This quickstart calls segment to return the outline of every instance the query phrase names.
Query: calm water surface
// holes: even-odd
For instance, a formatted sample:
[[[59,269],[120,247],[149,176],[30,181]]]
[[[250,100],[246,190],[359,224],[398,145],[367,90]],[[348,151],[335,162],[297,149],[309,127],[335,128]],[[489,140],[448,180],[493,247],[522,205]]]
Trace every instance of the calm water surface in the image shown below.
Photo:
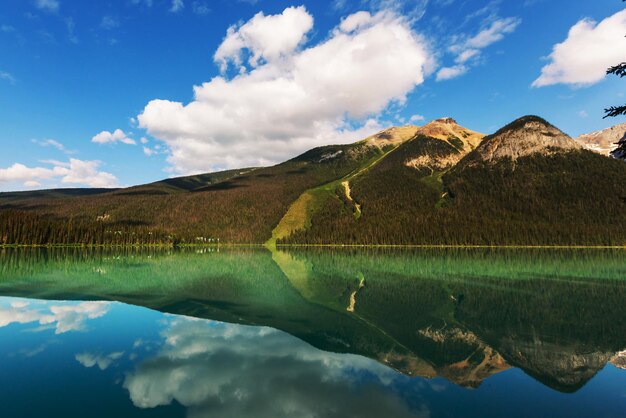
[[[0,403],[3,417],[382,417],[626,417],[626,252],[607,250],[346,250],[288,251],[206,249],[178,251],[138,250],[0,250]]]

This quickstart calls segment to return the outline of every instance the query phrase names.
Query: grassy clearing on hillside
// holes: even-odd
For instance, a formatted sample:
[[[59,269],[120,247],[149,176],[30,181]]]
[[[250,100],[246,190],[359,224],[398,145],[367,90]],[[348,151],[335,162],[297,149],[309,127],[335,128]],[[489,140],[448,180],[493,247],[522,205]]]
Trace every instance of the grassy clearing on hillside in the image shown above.
[[[361,215],[361,210],[360,205],[353,200],[349,188],[349,183],[362,174],[366,172],[374,167],[397,147],[388,146],[383,149],[375,147],[369,147],[378,151],[373,157],[365,161],[362,166],[358,167],[352,172],[342,178],[312,189],[308,190],[304,193],[294,202],[273,231],[272,237],[265,245],[274,246],[277,242],[287,240],[290,236],[299,231],[308,230],[311,226],[311,221],[315,214],[324,208],[324,207],[330,199],[341,201],[353,207],[355,219],[358,219]]]

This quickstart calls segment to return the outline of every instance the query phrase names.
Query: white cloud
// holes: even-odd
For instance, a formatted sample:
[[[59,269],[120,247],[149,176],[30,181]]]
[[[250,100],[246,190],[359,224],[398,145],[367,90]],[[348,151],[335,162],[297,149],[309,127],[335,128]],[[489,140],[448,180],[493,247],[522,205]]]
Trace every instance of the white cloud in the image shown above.
[[[149,142],[147,138],[143,137],[140,140],[141,144],[147,144]]]
[[[0,304],[0,327],[4,327],[12,324],[22,324],[37,323],[43,326],[53,326],[56,334],[61,334],[74,331],[80,331],[84,330],[88,320],[102,317],[109,311],[110,305],[108,302],[84,302],[80,303],[66,302],[58,302],[28,301],[20,299],[8,298],[4,298]]]
[[[437,72],[436,79],[438,81],[443,81],[452,79],[460,76],[466,73],[470,69],[464,65],[455,65],[457,66],[447,67],[442,68]]]
[[[430,0],[362,0],[358,1],[338,0],[333,0],[331,7],[333,10],[341,12],[341,11],[352,10],[356,7],[359,8],[366,8],[376,13],[382,11],[391,11],[398,15],[404,16],[412,22],[416,22],[424,16]]]
[[[144,154],[149,157],[154,155],[158,152],[148,147],[144,146],[143,149]]]
[[[132,0],[132,2],[133,4],[147,7],[152,7],[153,5],[153,0]]]
[[[35,5],[38,9],[43,10],[49,12],[56,12],[59,10],[60,4],[58,0],[35,0]]]
[[[352,32],[360,27],[367,24],[371,21],[372,17],[370,13],[365,11],[361,11],[353,14],[343,19],[340,25],[340,30],[347,33]]]
[[[482,56],[482,50],[503,39],[506,35],[514,32],[521,23],[521,19],[512,17],[506,18],[497,18],[489,17],[481,30],[471,37],[460,37],[449,47],[449,51],[456,55],[455,60],[455,65],[441,68],[438,72],[436,77],[437,81],[442,81],[452,79],[460,76],[468,72],[471,67],[479,63]]]
[[[51,139],[45,139],[43,140],[33,140],[33,142],[43,147],[52,147],[60,151],[65,151],[65,146],[61,143],[55,140]]]
[[[578,116],[581,118],[588,118],[589,115],[587,111],[583,110],[582,110],[578,112]]]
[[[79,43],[79,40],[75,33],[75,23],[73,18],[69,16],[69,18],[64,19],[66,26],[68,34],[68,38],[72,43],[77,44]]]
[[[319,350],[304,342],[285,333],[267,328],[251,327],[213,322],[175,318],[164,331],[162,348],[153,356],[138,364],[136,369],[126,375],[123,384],[135,406],[143,409],[178,403],[185,407],[189,418],[197,418],[209,416],[275,418],[296,416],[305,417],[325,416],[336,417],[354,416],[359,417],[407,417],[424,416],[411,409],[408,402],[391,389],[396,382],[398,373],[372,360],[356,355],[330,353]],[[364,388],[362,378],[366,374],[368,383]]]
[[[32,181],[25,181],[24,184],[25,187],[31,189],[35,189],[41,187],[42,184],[40,182],[30,180]]]
[[[479,50],[475,49],[467,49],[462,52],[456,57],[455,62],[459,64],[462,64],[475,58],[481,53]]]
[[[518,18],[502,18],[494,21],[487,27],[471,38],[466,42],[465,47],[468,48],[480,49],[485,48],[503,39],[506,34],[513,33],[522,21]]]
[[[240,26],[231,26],[228,30],[226,37],[218,48],[214,56],[215,61],[219,63],[223,71],[227,68],[228,62],[238,66],[242,64],[242,53],[247,50],[251,55],[248,61],[251,67],[256,67],[263,60],[270,62],[293,52],[306,39],[305,35],[313,28],[313,19],[303,6],[299,7],[290,7],[284,10],[282,14],[266,16],[261,12],[254,16],[251,20]]]
[[[92,142],[100,144],[106,144],[119,142],[130,145],[136,145],[136,141],[130,138],[125,132],[120,129],[117,129],[113,132],[103,131],[96,135],[92,138]]]
[[[607,68],[626,60],[626,9],[603,20],[599,24],[589,19],[584,19],[575,24],[570,30],[566,40],[554,46],[549,58],[550,63],[543,67],[540,77],[532,83],[532,87],[542,87],[556,84],[585,85],[594,84],[604,79]]]
[[[9,82],[11,84],[15,84],[16,80],[10,73],[2,71],[0,71],[0,80],[5,80]]]
[[[139,125],[156,138],[165,142],[170,150],[169,162],[176,173],[191,173],[226,168],[263,165],[282,161],[315,146],[356,141],[378,129],[375,118],[393,103],[403,103],[408,93],[421,83],[433,64],[424,39],[413,32],[406,20],[391,13],[347,17],[339,28],[334,29],[326,40],[314,46],[302,47],[301,43],[310,29],[311,18],[304,8],[290,8],[278,16],[258,15],[244,25],[231,29],[215,56],[216,64],[221,64],[241,61],[244,50],[249,52],[252,67],[231,78],[220,76],[194,88],[195,100],[188,104],[163,100],[152,100],[138,117]],[[282,39],[276,39],[275,33],[280,33]]]
[[[192,4],[192,10],[194,14],[201,16],[207,15],[211,11],[207,3],[198,1],[194,1]]]
[[[171,12],[175,13],[180,11],[185,7],[184,5],[184,1],[182,0],[172,0],[172,4],[170,9],[170,13]]]
[[[70,167],[65,169],[61,182],[65,184],[73,184],[86,185],[92,187],[101,188],[116,187],[118,184],[117,178],[110,173],[97,171],[102,162],[96,161],[84,161],[76,159],[70,159]]]
[[[35,183],[40,183],[44,181],[59,181],[64,184],[106,188],[118,186],[118,181],[116,177],[109,173],[97,170],[102,163],[98,161],[85,161],[72,158],[67,163],[52,160],[44,162],[53,166],[52,168],[40,167],[29,167],[20,163],[16,163],[7,168],[0,168],[0,187],[4,189],[9,185],[20,183],[31,189]]]
[[[416,114],[410,117],[410,122],[415,122],[424,121],[425,119],[425,117],[419,114]]]
[[[97,354],[89,353],[81,353],[76,355],[75,358],[80,364],[87,368],[90,368],[96,366],[101,370],[106,370],[114,361],[119,359],[123,356],[124,352],[116,352],[106,355]]]
[[[103,29],[109,30],[112,29],[119,27],[119,21],[115,18],[111,16],[106,15],[101,19],[100,26]]]

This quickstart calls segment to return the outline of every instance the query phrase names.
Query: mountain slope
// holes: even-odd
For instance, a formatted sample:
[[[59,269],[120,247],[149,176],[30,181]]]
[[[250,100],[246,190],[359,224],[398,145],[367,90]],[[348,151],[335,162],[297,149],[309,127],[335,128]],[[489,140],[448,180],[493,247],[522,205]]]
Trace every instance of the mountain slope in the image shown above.
[[[29,193],[0,194],[0,244],[83,244],[202,243],[209,242],[287,244],[499,245],[626,245],[626,164],[588,151],[542,118],[529,116],[517,120],[488,137],[460,126],[451,118],[438,119],[422,127],[409,126],[389,129],[357,143],[316,148],[275,167],[235,170],[164,181],[131,188],[108,191],[44,191]]]
[[[606,156],[610,156],[613,151],[617,148],[617,143],[626,136],[626,123],[622,123],[606,129],[582,135],[575,139],[575,141],[588,150],[593,151]]]
[[[626,205],[622,186],[626,178],[626,166],[621,162],[583,150],[573,140],[538,117],[524,117],[483,140],[480,146],[453,165],[453,160],[459,157],[444,143],[428,137],[417,137],[399,147],[379,165],[359,178],[352,186],[352,198],[361,204],[362,216],[356,221],[341,199],[328,200],[325,207],[312,222],[312,227],[295,234],[284,243],[426,244],[471,245],[619,245],[626,244]],[[407,168],[406,161],[423,161],[436,160],[439,164],[413,164]]]
[[[172,180],[90,196],[81,196],[72,198],[7,200],[0,193],[0,229],[9,231],[0,238],[0,243],[70,243],[69,235],[61,231],[72,230],[71,239],[81,243],[93,244],[100,243],[205,242],[209,239],[219,239],[223,242],[242,243],[261,243],[271,237],[271,232],[292,203],[306,190],[343,177],[380,152],[379,148],[361,144],[350,144],[317,148],[277,166],[252,170],[239,170]],[[40,231],[33,226],[24,229],[20,225],[21,211],[30,213],[25,222],[42,226]]]
[[[338,189],[341,189],[341,193],[345,193],[346,198],[351,201],[349,185],[350,181],[361,173],[377,164],[398,146],[413,138],[418,131],[418,127],[412,126],[390,128],[357,143],[357,145],[369,147],[372,154],[371,158],[363,161],[361,165],[351,172],[341,178],[306,191],[291,205],[272,232],[272,237],[267,241],[267,245],[274,246],[278,240],[284,240],[297,231],[309,228],[311,224],[311,220],[315,213],[323,208],[325,201],[330,197],[334,196]],[[354,204],[355,216],[359,216],[359,206]]]
[[[427,180],[422,185],[432,193],[432,188],[439,189],[439,179],[442,173],[457,162],[477,145],[484,135],[462,127],[449,117],[433,121],[422,127],[404,127],[402,131],[397,128],[385,131],[365,140],[366,143],[373,143],[373,139],[382,138],[396,147],[390,147],[376,159],[369,164],[341,179],[316,189],[305,192],[274,231],[273,240],[269,243],[282,242],[299,242],[300,237],[313,227],[320,234],[324,234],[324,225],[333,225],[344,229],[346,224],[357,224],[362,214],[360,200],[353,197],[352,187],[358,188],[362,178],[377,172],[381,188],[389,190],[389,185],[395,182],[404,183],[407,171],[412,174],[416,171],[428,172]],[[306,210],[306,223],[289,224],[285,228],[285,221],[293,218],[293,210],[298,211]],[[421,202],[423,195],[409,200],[414,204]],[[401,133],[405,136],[400,140],[393,136]],[[334,224],[343,218],[344,226]],[[299,204],[304,201],[308,202],[305,208]],[[405,214],[410,212],[410,208],[406,208]],[[385,202],[380,202],[383,207]]]

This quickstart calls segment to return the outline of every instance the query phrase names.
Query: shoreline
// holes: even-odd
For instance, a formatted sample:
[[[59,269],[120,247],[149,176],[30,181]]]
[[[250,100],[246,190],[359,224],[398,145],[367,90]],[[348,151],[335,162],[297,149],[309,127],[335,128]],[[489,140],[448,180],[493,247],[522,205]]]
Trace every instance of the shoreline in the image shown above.
[[[102,244],[0,244],[0,249],[39,248],[57,249],[66,248],[150,248],[166,249],[187,248],[255,248],[278,249],[298,248],[302,249],[311,248],[354,248],[371,249],[375,248],[386,249],[603,249],[626,250],[626,245],[512,245],[462,245],[406,244],[284,244],[270,245],[259,243],[221,243],[217,244]]]

